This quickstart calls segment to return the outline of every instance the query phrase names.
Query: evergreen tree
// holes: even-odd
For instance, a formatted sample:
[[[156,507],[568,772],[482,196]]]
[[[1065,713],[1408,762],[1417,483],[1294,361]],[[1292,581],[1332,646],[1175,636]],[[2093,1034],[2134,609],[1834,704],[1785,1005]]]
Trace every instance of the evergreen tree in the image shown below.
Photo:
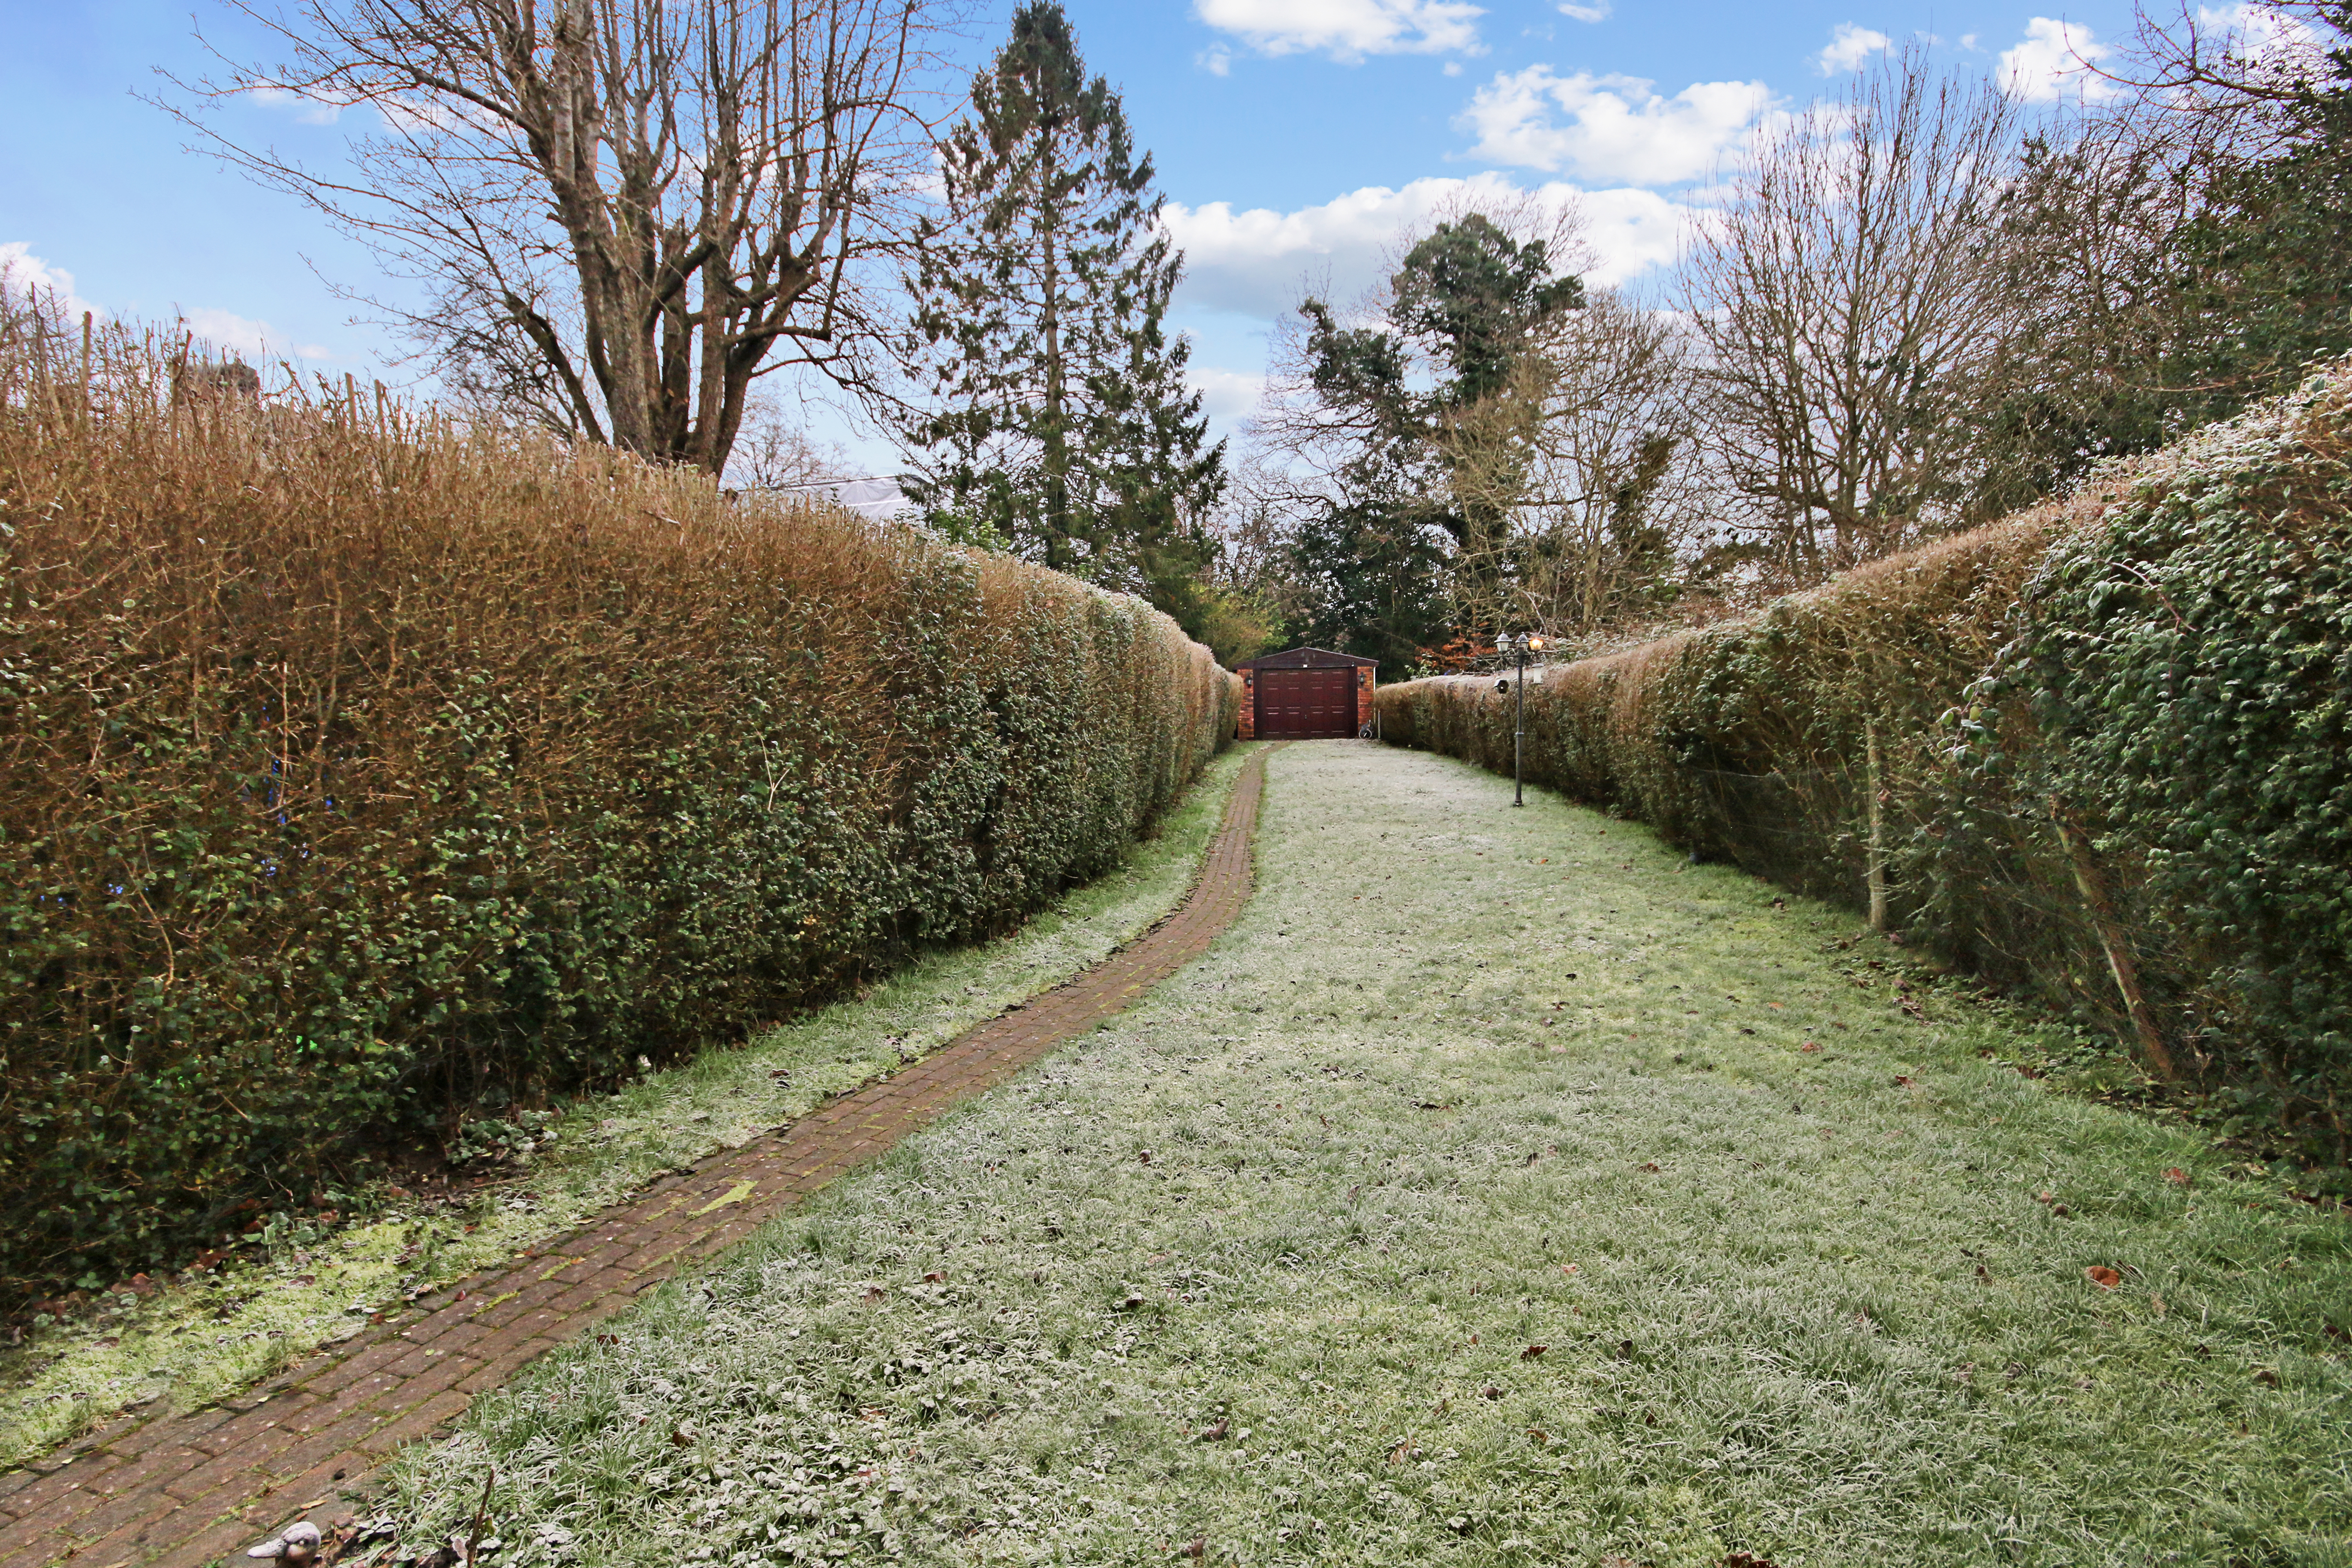
[[[1517,241],[1490,218],[1475,212],[1437,226],[1411,248],[1392,279],[1384,319],[1371,326],[1349,327],[1322,299],[1303,300],[1305,378],[1317,406],[1311,423],[1341,435],[1349,454],[1336,472],[1336,493],[1294,539],[1290,566],[1312,604],[1306,630],[1333,648],[1379,657],[1389,667],[1411,667],[1457,635],[1487,641],[1504,629],[1494,622],[1508,507],[1498,500],[1525,460],[1514,450],[1473,450],[1492,440],[1509,447],[1528,434],[1503,422],[1471,422],[1465,416],[1501,395],[1517,364],[1560,312],[1583,307],[1583,284],[1575,275],[1557,276],[1545,241]],[[1488,482],[1466,498],[1450,476],[1469,463],[1483,470]]]
[[[1224,487],[1223,444],[1208,444],[1201,398],[1183,384],[1190,344],[1167,333],[1164,318],[1182,258],[1155,225],[1160,205],[1150,155],[1137,156],[1119,98],[1100,76],[1087,80],[1070,25],[1056,0],[1030,0],[1014,13],[1010,40],[973,81],[971,113],[940,143],[948,216],[922,235],[911,347],[928,406],[904,426],[917,470],[910,490],[935,527],[960,538],[1001,543],[1044,565],[1147,596],[1193,632],[1204,611],[1198,582],[1213,551],[1202,521]]]

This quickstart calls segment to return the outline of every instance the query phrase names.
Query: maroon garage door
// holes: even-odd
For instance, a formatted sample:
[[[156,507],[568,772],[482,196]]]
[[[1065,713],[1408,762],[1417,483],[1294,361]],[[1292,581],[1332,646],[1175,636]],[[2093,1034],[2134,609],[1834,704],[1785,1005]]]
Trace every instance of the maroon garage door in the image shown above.
[[[1352,737],[1358,733],[1355,669],[1273,669],[1259,667],[1255,677],[1256,710],[1255,734],[1261,738]]]

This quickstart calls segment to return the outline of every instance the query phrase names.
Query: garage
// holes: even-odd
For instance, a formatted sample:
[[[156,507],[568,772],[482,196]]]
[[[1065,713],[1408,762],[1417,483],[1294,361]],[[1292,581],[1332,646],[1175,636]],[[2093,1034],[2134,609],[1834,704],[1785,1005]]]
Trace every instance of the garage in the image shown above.
[[[1316,648],[1302,648],[1246,661],[1236,666],[1245,689],[1238,735],[1244,739],[1297,739],[1355,737],[1372,720],[1376,660]]]

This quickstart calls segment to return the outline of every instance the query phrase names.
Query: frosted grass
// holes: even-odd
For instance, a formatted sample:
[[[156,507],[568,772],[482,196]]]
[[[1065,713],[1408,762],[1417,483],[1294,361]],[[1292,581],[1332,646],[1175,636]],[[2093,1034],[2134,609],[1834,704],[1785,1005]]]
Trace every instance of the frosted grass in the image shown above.
[[[2189,1131],[2055,1092],[2000,1066],[2025,1025],[1961,999],[1852,922],[1720,868],[1687,866],[1643,830],[1542,799],[1512,812],[1508,784],[1444,759],[1342,744],[1291,747],[1273,758],[1255,900],[1210,955],[1117,1019],[475,1406],[457,1437],[403,1458],[390,1502],[404,1558],[433,1550],[473,1507],[488,1466],[500,1563],[1078,1563],[1717,1564],[1736,1550],[1780,1564],[2346,1563],[2348,1378],[2339,1328],[2352,1282],[2344,1223],[2222,1172],[2222,1156]]]
[[[147,1299],[111,1296],[89,1316],[38,1332],[0,1363],[0,1467],[39,1455],[128,1407],[196,1408],[262,1382],[318,1348],[363,1331],[373,1312],[398,1313],[406,1300],[565,1233],[665,1174],[750,1139],[948,1041],[982,1020],[1088,967],[1161,918],[1189,888],[1249,747],[1221,756],[1122,866],[1066,894],[1003,941],[925,954],[854,998],[820,1009],[739,1045],[717,1045],[675,1068],[649,1072],[614,1094],[583,1099],[490,1187],[446,1203],[385,1198],[383,1217],[320,1236],[283,1238]]]

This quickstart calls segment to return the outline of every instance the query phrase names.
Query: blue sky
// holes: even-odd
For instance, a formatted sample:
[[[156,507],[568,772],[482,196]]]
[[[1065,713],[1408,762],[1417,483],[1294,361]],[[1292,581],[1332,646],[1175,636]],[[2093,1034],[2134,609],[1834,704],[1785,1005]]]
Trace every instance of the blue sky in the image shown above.
[[[1669,269],[1680,207],[1758,114],[1802,104],[1886,41],[1930,34],[1951,61],[2013,78],[2021,93],[2045,99],[2067,89],[2052,73],[2128,33],[2130,8],[2117,0],[2062,11],[2046,5],[1822,3],[1639,5],[1588,0],[1066,0],[1090,65],[1122,89],[1137,136],[1155,152],[1173,228],[1191,262],[1179,315],[1222,428],[1245,412],[1265,367],[1266,330],[1312,277],[1345,298],[1370,283],[1393,235],[1459,194],[1464,182],[1575,203],[1585,213],[1597,279],[1654,287]],[[232,54],[269,52],[228,12],[186,0],[0,1],[0,257],[110,314],[188,321],[215,340],[336,374],[386,375],[393,345],[333,291],[381,289],[373,259],[292,201],[184,149],[185,130],[134,94],[170,92],[156,68],[194,76],[206,67],[198,26]],[[247,102],[226,110],[226,130],[324,162],[337,157],[344,132],[276,106]],[[964,48],[976,65],[1000,37],[1008,2],[977,15]],[[861,457],[882,462],[877,447],[851,437]]]

